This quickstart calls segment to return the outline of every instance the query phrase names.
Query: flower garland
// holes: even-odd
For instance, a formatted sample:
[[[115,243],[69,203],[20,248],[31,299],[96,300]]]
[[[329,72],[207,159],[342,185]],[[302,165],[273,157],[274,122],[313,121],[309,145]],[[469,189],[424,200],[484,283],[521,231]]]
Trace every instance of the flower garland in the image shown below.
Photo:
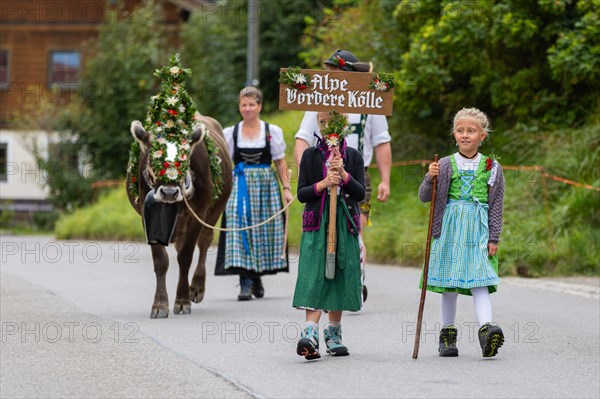
[[[374,89],[378,91],[386,92],[390,90],[395,87],[395,80],[394,75],[383,72],[373,74],[373,79],[370,84],[368,88]]]
[[[346,116],[336,111],[329,111],[329,119],[326,123],[322,121],[320,128],[321,134],[326,143],[328,147],[337,146],[349,133],[348,120]]]
[[[304,90],[310,85],[311,81],[310,74],[302,74],[300,67],[289,67],[287,71],[283,72],[280,72],[279,82],[288,86],[293,87],[299,90]]]
[[[181,68],[179,54],[170,57],[169,65],[156,70],[153,75],[161,79],[161,92],[151,98],[144,127],[151,137],[149,153],[149,163],[158,183],[181,183],[190,167],[191,145],[191,134],[194,128],[199,126],[203,129],[208,129],[199,120],[200,116],[191,98],[185,89],[183,80],[191,75],[191,69]],[[209,155],[210,170],[213,183],[213,202],[222,193],[223,181],[217,147],[209,134],[205,134],[204,139]],[[139,144],[135,140],[130,150],[130,158],[129,167],[131,175],[131,180],[128,185],[130,192],[137,199],[139,195],[137,180],[139,169]]]
[[[127,171],[130,179],[126,183],[127,190],[134,198],[134,202],[138,204],[139,198],[138,180],[139,172],[139,167],[140,147],[138,142],[135,139],[130,146],[129,155],[128,167]]]

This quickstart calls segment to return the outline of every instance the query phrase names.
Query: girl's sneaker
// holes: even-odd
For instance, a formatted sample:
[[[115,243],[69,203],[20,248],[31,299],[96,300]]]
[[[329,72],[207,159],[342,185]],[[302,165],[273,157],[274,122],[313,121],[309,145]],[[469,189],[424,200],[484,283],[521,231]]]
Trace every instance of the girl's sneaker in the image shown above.
[[[441,329],[439,339],[439,349],[438,349],[440,357],[458,357],[458,350],[456,346],[457,336],[457,329],[454,327],[445,327]]]
[[[499,326],[486,323],[480,328],[478,333],[480,344],[482,349],[482,353],[483,357],[493,357],[498,353],[498,349],[503,345],[505,339],[502,331]]]
[[[297,348],[297,355],[304,356],[306,360],[310,360],[317,359],[321,357],[319,353],[319,343],[318,330],[312,326],[306,326],[302,332],[301,338],[298,343]]]
[[[330,325],[324,329],[324,335],[326,346],[327,347],[326,352],[334,356],[348,356],[349,354],[347,347],[342,343],[342,334],[341,327],[336,327]]]

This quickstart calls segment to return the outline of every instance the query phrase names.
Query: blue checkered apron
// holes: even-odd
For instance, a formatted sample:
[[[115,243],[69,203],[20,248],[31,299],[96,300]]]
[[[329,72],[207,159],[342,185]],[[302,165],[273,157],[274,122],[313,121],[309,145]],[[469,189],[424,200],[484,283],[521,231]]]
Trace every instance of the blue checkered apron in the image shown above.
[[[432,242],[428,280],[428,286],[437,287],[471,289],[469,288],[498,285],[500,281],[488,256],[488,241],[489,237],[488,220],[488,205],[477,201],[453,200],[447,203],[440,236]]]
[[[233,189],[225,210],[227,223],[227,228],[238,228],[257,224],[267,219],[279,211],[282,207],[276,173],[269,165],[245,165],[241,163],[236,166],[233,180]],[[281,259],[284,231],[284,216],[280,215],[272,221],[262,226],[240,232],[227,232],[226,236],[225,257],[226,261],[224,268],[241,268],[259,273],[272,272],[287,269],[287,263],[285,259]],[[240,186],[247,188],[247,200],[240,200]]]

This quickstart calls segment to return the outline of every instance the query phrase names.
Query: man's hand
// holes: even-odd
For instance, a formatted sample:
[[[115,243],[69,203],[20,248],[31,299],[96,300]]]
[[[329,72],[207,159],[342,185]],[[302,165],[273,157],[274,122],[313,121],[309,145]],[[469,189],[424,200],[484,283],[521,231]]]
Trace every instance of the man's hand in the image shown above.
[[[385,202],[388,200],[390,193],[390,188],[388,183],[382,182],[378,185],[377,198],[378,202]]]

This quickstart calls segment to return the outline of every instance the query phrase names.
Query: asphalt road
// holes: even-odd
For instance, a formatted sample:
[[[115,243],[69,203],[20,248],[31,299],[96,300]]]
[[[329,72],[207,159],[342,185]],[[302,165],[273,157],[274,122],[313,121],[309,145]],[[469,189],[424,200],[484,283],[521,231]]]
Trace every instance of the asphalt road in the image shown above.
[[[0,299],[1,343],[0,397],[4,398],[195,397],[439,397],[600,398],[600,300],[597,279],[590,285],[553,280],[527,280],[507,278],[492,297],[495,319],[505,330],[506,342],[495,359],[482,359],[476,335],[477,328],[471,298],[460,298],[457,319],[460,329],[458,358],[438,358],[437,349],[440,295],[428,294],[419,358],[412,360],[414,330],[419,298],[419,269],[368,264],[367,275],[369,298],[361,312],[344,314],[344,340],[352,355],[338,359],[325,355],[318,361],[308,362],[294,353],[304,314],[291,307],[297,259],[292,259],[291,273],[265,277],[266,298],[241,303],[235,299],[239,290],[236,277],[215,277],[209,272],[205,302],[193,305],[191,315],[172,315],[177,275],[173,247],[169,247],[171,266],[168,275],[171,313],[168,319],[154,320],[149,318],[155,285],[149,246],[139,243],[76,241],[54,241],[49,237],[27,237],[5,236],[1,238]],[[208,265],[215,264],[213,250]]]

